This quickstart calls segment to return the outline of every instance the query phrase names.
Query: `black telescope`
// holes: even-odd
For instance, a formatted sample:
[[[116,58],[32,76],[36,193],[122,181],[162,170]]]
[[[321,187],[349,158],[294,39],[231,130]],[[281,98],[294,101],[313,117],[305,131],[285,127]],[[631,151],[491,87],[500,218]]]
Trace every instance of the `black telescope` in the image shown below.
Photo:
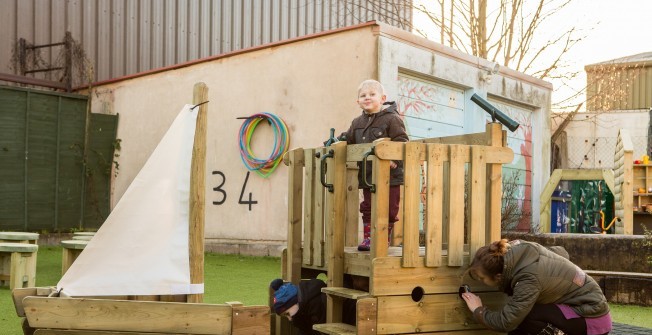
[[[518,128],[520,124],[509,117],[481,97],[474,93],[470,99],[484,110],[491,115],[493,122],[499,121],[503,125],[507,127],[512,133]]]

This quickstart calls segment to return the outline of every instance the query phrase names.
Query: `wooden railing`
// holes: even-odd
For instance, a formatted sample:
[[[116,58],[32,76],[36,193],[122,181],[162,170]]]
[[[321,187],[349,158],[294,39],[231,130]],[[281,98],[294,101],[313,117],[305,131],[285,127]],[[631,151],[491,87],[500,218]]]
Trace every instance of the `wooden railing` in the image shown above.
[[[513,152],[505,146],[505,138],[499,124],[488,124],[486,132],[445,138],[422,140],[402,143],[380,140],[370,144],[348,145],[344,142],[337,142],[328,147],[309,149],[298,148],[286,153],[285,162],[289,167],[289,194],[287,263],[284,273],[287,280],[298,282],[302,267],[328,270],[329,286],[340,286],[344,270],[344,246],[357,246],[359,192],[357,186],[355,163],[361,162],[371,149],[375,153],[368,158],[372,161],[375,190],[372,194],[371,259],[388,255],[388,244],[376,241],[387,241],[390,160],[404,160],[405,180],[402,205],[402,233],[402,267],[414,267],[421,251],[419,245],[420,223],[423,223],[425,262],[428,267],[449,266],[461,266],[465,247],[472,254],[481,246],[500,237],[500,220],[502,181],[501,164],[512,162]]]

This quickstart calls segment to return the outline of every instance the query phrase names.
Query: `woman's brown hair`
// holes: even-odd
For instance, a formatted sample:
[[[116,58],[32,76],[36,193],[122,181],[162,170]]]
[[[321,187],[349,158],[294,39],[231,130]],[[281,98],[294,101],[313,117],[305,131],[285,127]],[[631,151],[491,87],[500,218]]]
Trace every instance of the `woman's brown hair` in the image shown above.
[[[475,272],[480,269],[488,276],[493,277],[502,273],[504,264],[504,256],[509,249],[510,245],[507,239],[501,239],[501,240],[493,242],[490,245],[484,246],[478,249],[468,270],[472,277]]]

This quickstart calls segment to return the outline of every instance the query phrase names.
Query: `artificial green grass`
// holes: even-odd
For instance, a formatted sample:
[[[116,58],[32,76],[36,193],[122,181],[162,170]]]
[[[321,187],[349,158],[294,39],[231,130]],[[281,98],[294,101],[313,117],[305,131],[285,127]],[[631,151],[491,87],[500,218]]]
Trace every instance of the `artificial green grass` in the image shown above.
[[[239,301],[247,305],[268,305],[268,285],[272,279],[280,277],[280,259],[271,257],[257,257],[215,254],[207,253],[205,257],[205,286],[204,303],[224,303],[228,301]],[[61,277],[61,247],[45,246],[40,246],[38,253],[36,286],[55,286]],[[629,306],[611,304],[613,322],[622,323],[652,328],[652,307]],[[16,315],[10,291],[7,287],[1,287],[0,292],[0,335],[17,335],[22,334],[21,321]]]

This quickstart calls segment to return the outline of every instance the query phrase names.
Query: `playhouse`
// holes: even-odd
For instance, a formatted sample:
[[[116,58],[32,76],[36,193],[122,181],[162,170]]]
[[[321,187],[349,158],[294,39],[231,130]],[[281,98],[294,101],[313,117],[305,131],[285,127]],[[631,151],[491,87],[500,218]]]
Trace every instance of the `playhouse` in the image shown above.
[[[506,135],[499,123],[488,123],[485,132],[458,136],[417,140],[404,143],[381,140],[368,144],[348,145],[344,142],[337,142],[327,147],[305,149],[298,148],[286,153],[285,162],[288,166],[288,247],[283,256],[283,278],[296,284],[303,278],[315,277],[319,273],[326,273],[328,287],[322,289],[328,296],[327,324],[314,325],[314,329],[327,334],[431,334],[443,332],[447,334],[487,334],[488,330],[475,322],[465,304],[458,296],[458,288],[463,283],[469,283],[489,307],[502,304],[503,294],[473,281],[463,274],[477,248],[500,238],[502,164],[512,162],[514,154],[505,144]],[[357,252],[358,218],[358,191],[356,162],[373,161],[371,247],[369,252]],[[405,180],[402,203],[402,219],[395,224],[391,245],[382,242],[388,240],[388,222],[389,160],[404,160]],[[357,299],[357,327],[338,322],[344,298]],[[368,291],[343,287],[346,274],[368,279]],[[277,320],[276,334],[285,334],[288,330],[283,328],[281,320]]]

